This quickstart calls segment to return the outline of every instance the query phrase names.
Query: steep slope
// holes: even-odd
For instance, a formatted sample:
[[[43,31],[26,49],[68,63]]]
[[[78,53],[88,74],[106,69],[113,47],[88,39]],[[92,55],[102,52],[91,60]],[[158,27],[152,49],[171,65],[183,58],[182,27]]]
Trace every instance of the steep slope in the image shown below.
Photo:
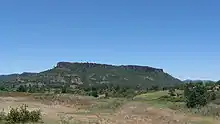
[[[40,83],[50,85],[58,85],[62,84],[79,85],[83,84],[86,85],[106,83],[110,83],[114,84],[123,85],[131,87],[141,86],[146,87],[150,87],[154,85],[163,86],[168,86],[175,85],[181,83],[181,81],[164,72],[163,70],[146,66],[129,65],[125,65],[117,66],[104,64],[90,63],[77,63],[63,62],[59,62],[55,67],[49,70],[43,72],[37,73],[23,73],[19,75],[17,74],[0,76],[0,80],[5,82],[18,83],[16,82],[23,83]]]

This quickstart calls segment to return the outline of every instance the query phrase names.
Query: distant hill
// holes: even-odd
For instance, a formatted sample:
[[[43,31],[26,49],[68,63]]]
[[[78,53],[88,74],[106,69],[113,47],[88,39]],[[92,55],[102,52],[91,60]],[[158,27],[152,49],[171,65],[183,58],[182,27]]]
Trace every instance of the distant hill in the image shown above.
[[[201,82],[206,83],[215,83],[215,81],[209,80],[191,80],[190,79],[182,81],[185,83],[197,83]]]
[[[170,86],[177,85],[183,82],[178,79],[173,77],[167,73],[164,72],[163,69],[159,69],[147,66],[129,65],[124,65],[118,66],[105,64],[89,63],[77,63],[63,62],[59,62],[54,68],[38,73],[24,73],[20,74],[2,75],[0,77],[0,81],[9,85],[12,84],[33,83],[44,84],[48,86],[57,86],[65,84],[72,85],[92,85],[99,84],[108,83],[127,86],[132,87],[140,86],[145,87],[150,87],[155,85],[163,87],[166,86]]]

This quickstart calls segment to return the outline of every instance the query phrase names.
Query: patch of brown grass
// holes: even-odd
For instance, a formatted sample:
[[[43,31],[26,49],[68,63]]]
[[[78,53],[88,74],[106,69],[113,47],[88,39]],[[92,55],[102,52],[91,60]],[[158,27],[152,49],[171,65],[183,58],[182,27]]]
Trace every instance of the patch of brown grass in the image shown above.
[[[0,97],[26,97],[32,95],[30,93],[18,92],[0,92]]]
[[[93,104],[93,100],[88,99],[83,97],[70,95],[56,94],[51,94],[49,95],[40,95],[34,96],[34,100],[40,101],[44,104],[49,105],[61,105],[69,107],[75,107],[77,106],[83,108],[81,107],[90,106]]]

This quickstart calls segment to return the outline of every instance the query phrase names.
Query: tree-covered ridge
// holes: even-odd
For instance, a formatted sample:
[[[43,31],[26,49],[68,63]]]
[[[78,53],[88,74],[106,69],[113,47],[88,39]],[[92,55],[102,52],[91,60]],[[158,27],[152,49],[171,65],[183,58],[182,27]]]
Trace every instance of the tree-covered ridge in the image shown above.
[[[50,87],[58,87],[64,85],[68,87],[74,87],[80,85],[91,86],[89,85],[110,84],[136,88],[137,87],[149,88],[153,86],[166,87],[172,86],[181,83],[181,81],[164,72],[163,69],[159,69],[147,66],[128,65],[124,65],[118,66],[105,64],[89,63],[77,63],[63,62],[59,62],[54,68],[38,73],[24,73],[20,74],[4,75],[0,76],[0,82],[7,82],[8,85],[13,84],[17,85],[18,84],[39,84],[44,85]]]
[[[76,67],[75,65],[79,66],[77,67],[92,68],[98,67],[103,68],[108,68],[110,69],[117,68],[130,69],[142,71],[154,71],[163,72],[163,69],[159,69],[147,66],[130,65],[122,65],[118,66],[106,64],[90,63],[77,63],[63,62],[59,62],[56,67],[58,68],[62,68],[75,69],[74,67]]]

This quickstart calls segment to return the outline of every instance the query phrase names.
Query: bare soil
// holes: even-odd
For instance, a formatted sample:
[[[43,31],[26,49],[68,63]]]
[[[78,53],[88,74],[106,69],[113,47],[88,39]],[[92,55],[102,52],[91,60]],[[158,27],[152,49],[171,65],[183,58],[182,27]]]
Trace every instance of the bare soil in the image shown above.
[[[43,115],[43,119],[45,123],[59,123],[62,121],[74,122],[79,121],[83,124],[84,123],[92,122],[100,124],[194,124],[192,123],[199,124],[204,124],[204,118],[198,116],[180,113],[170,109],[162,109],[153,107],[141,102],[129,102],[123,105],[112,113],[104,113],[100,112],[94,113],[86,113],[87,109],[90,105],[90,107],[95,103],[91,100],[87,99],[76,98],[72,99],[72,103],[70,100],[65,101],[65,100],[56,99],[36,100],[27,95],[21,96],[23,95],[15,96],[11,95],[9,96],[0,97],[0,107],[3,111],[8,112],[11,107],[16,107],[23,104],[27,104],[30,110],[39,109],[41,110]],[[210,124],[219,124],[220,121],[211,118],[207,122],[207,124],[210,122]],[[83,112],[83,114],[78,114],[79,112]]]

